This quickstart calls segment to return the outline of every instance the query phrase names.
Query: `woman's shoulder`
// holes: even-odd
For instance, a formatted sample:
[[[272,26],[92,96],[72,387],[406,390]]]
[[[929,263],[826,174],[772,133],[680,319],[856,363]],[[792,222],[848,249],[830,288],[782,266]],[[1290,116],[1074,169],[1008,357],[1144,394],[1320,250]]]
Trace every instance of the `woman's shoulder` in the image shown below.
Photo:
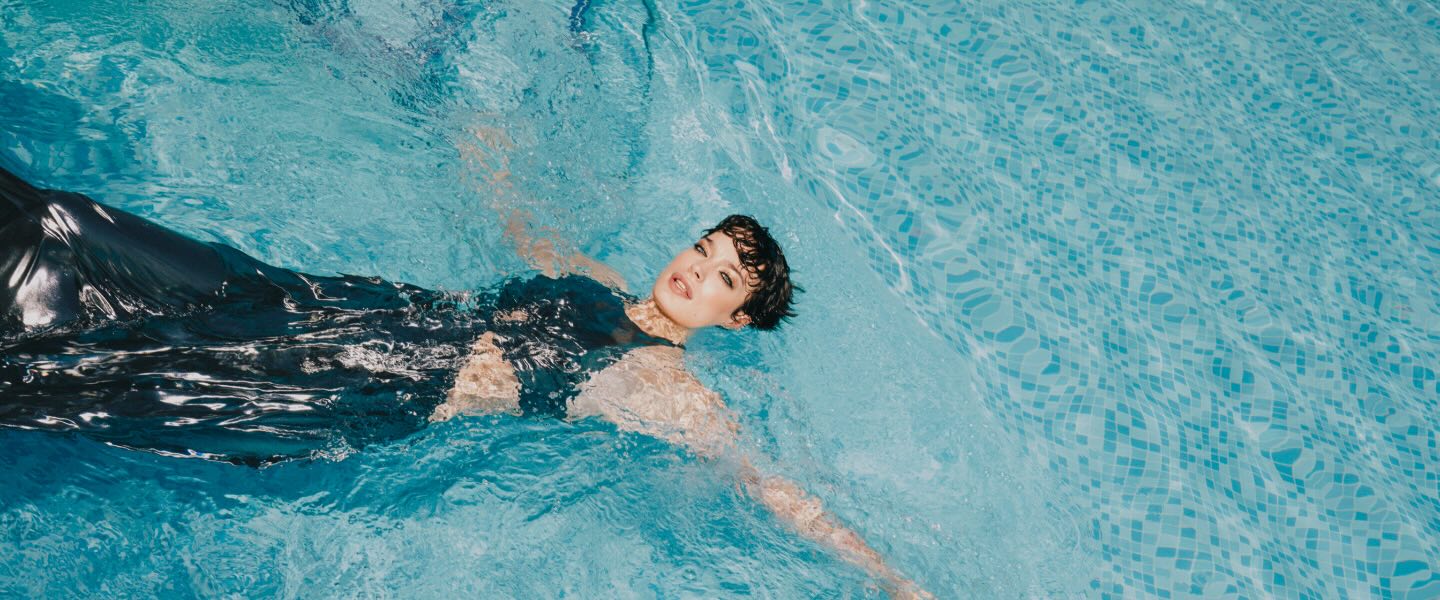
[[[570,415],[575,416],[600,416],[624,429],[650,435],[685,447],[702,456],[717,456],[733,444],[737,429],[736,421],[718,393],[709,389],[684,366],[680,347],[648,346],[631,350],[615,363],[596,373],[582,385],[580,393],[571,403]]]

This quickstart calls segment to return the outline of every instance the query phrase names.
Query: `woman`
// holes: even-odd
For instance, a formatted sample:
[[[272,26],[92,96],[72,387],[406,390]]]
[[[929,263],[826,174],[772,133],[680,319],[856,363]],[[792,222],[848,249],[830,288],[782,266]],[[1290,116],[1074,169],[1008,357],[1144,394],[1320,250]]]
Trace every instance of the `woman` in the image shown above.
[[[38,189],[0,168],[0,351],[0,426],[77,432],[113,445],[259,466],[291,458],[340,457],[370,442],[401,437],[433,421],[465,414],[503,412],[607,419],[623,429],[653,435],[712,458],[735,451],[737,429],[722,400],[683,368],[681,346],[692,331],[707,326],[774,328],[791,315],[792,288],[784,255],[767,230],[747,216],[730,216],[676,256],[657,278],[647,298],[635,302],[574,271],[587,270],[603,277],[609,271],[587,259],[561,259],[546,242],[530,240],[513,218],[507,234],[546,276],[509,280],[497,290],[471,296],[436,292],[372,278],[313,276],[266,265],[226,245],[202,243],[75,193]],[[742,456],[741,476],[750,493],[793,527],[875,575],[895,595],[924,595],[810,496],[788,480],[763,476]]]

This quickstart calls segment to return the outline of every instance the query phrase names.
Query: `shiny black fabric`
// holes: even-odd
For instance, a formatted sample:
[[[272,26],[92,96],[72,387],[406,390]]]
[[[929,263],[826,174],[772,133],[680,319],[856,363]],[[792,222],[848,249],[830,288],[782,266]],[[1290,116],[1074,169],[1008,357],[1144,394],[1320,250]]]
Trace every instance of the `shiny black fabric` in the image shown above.
[[[497,345],[514,368],[521,385],[520,406],[526,415],[563,416],[567,402],[578,393],[580,385],[592,374],[615,362],[626,352],[640,346],[670,344],[667,340],[650,336],[642,331],[625,315],[623,299],[598,283],[585,277],[569,276],[557,280],[542,276],[527,280],[512,280],[505,285],[494,300],[495,317],[489,328],[499,334]]]
[[[661,342],[643,334],[623,315],[624,299],[586,277],[512,279],[494,291],[470,295],[438,292],[373,278],[312,276],[266,265],[228,246],[200,242],[78,194],[37,189],[0,168],[0,340],[0,427],[76,432],[118,446],[256,465],[297,457],[342,456],[371,442],[398,438],[420,429],[444,398],[475,339],[492,328],[522,382],[522,406],[528,414],[561,415],[580,382],[636,345]]]

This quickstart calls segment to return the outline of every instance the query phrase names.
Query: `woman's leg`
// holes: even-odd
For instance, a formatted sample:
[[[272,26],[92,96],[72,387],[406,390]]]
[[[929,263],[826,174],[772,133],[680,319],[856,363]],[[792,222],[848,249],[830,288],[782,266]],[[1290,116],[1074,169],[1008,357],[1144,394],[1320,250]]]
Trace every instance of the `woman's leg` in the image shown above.
[[[477,324],[465,307],[444,294],[373,278],[309,276],[267,265],[225,245],[203,243],[77,194],[37,189],[0,168],[0,281],[9,283],[0,293],[0,427],[70,431],[119,446],[253,464],[329,453],[402,436],[419,429],[441,400]]]
[[[24,328],[68,320],[80,312],[79,288],[72,269],[55,268],[74,259],[67,247],[52,238],[45,232],[37,215],[45,212],[44,193],[0,167],[0,285],[0,336]]]
[[[0,167],[0,303],[0,337],[25,330],[63,324],[90,313],[109,318],[124,318],[140,314],[152,314],[187,307],[212,297],[231,274],[231,267],[216,246],[197,241],[123,211],[102,205],[81,194],[36,188]]]

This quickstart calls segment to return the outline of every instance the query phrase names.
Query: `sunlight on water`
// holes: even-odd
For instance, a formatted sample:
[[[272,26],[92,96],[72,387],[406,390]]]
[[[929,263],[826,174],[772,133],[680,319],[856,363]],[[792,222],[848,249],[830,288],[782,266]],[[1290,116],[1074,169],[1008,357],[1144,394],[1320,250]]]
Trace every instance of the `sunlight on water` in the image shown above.
[[[0,2],[0,163],[39,185],[83,192],[204,240],[225,242],[272,264],[318,273],[373,275],[439,290],[480,290],[525,267],[500,239],[502,209],[516,207],[617,269],[637,291],[701,228],[732,212],[753,213],[777,233],[804,288],[798,320],[781,335],[704,333],[689,346],[688,364],[739,413],[749,444],[817,495],[904,571],[940,597],[1355,597],[1440,595],[1436,422],[1440,327],[1440,155],[1437,151],[1440,15],[1428,3],[897,3],[296,1],[288,3]],[[288,463],[261,470],[140,453],[42,432],[3,430],[0,591],[18,595],[367,595],[515,597],[880,597],[862,573],[791,533],[736,489],[732,464],[709,462],[599,423],[507,418],[458,419],[331,461]]]

